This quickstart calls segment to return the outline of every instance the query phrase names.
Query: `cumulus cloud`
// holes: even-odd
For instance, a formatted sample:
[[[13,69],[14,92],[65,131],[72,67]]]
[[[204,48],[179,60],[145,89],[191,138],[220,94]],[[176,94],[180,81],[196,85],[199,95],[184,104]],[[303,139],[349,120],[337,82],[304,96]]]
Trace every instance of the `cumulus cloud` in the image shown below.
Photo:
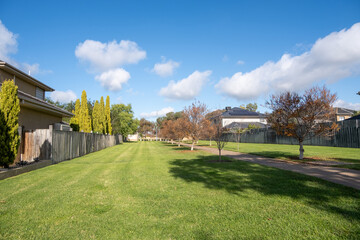
[[[329,83],[334,82],[346,77],[360,74],[360,23],[356,23],[349,29],[344,29],[338,32],[334,32],[323,38],[317,40],[310,50],[298,56],[292,56],[289,54],[284,54],[279,61],[275,62],[270,61],[259,67],[249,72],[244,73],[240,72],[236,73],[231,77],[222,78],[215,87],[222,93],[228,96],[241,100],[245,100],[254,99],[262,95],[269,94],[270,91],[301,90],[308,87],[317,82],[325,80]]]
[[[165,58],[164,57],[162,63],[157,63],[155,64],[153,69],[151,70],[154,72],[158,75],[162,77],[165,77],[173,75],[174,70],[180,66],[180,63],[171,60],[165,61]]]
[[[155,111],[148,113],[141,113],[140,116],[144,118],[155,118],[164,116],[168,113],[170,112],[174,112],[174,109],[171,107],[167,107],[160,110],[156,111]]]
[[[103,43],[98,41],[91,40],[87,40],[82,43],[79,43],[75,50],[75,54],[77,58],[81,61],[88,63],[96,70],[104,71],[115,68],[121,66],[125,64],[132,64],[137,63],[146,57],[146,51],[141,50],[138,46],[136,42],[126,40],[122,40],[118,43],[117,41],[112,41],[107,43]]]
[[[360,109],[360,103],[353,103],[347,102],[343,100],[340,99],[338,100],[334,103],[335,108],[336,107],[340,107],[349,109],[359,111]]]
[[[50,93],[50,97],[53,101],[57,102],[57,101],[61,103],[68,103],[72,101],[76,101],[77,97],[75,93],[71,90],[66,90],[68,91],[55,91]]]
[[[9,31],[1,21],[0,19],[0,60],[7,61],[5,62],[13,63],[13,61],[10,57],[9,55],[14,54],[17,52],[17,39],[16,41],[17,35]]]
[[[0,60],[4,61],[22,70],[26,73],[28,74],[30,70],[32,76],[41,73],[49,73],[52,71],[46,70],[40,70],[40,65],[37,63],[33,64],[23,63],[19,63],[10,57],[10,55],[18,53],[17,52],[17,34],[15,34],[9,31],[4,24],[3,24],[0,19]]]
[[[130,78],[131,77],[129,73],[125,70],[121,68],[117,68],[117,69],[110,70],[102,73],[101,74],[96,76],[95,79],[99,81],[104,88],[110,91],[118,91],[122,89],[122,85],[127,82]]]
[[[187,77],[177,82],[173,81],[169,81],[171,82],[165,87],[160,90],[160,95],[165,97],[169,99],[180,100],[188,100],[192,99],[197,96],[200,92],[205,83],[207,82],[212,72],[208,70],[203,72],[196,71]]]

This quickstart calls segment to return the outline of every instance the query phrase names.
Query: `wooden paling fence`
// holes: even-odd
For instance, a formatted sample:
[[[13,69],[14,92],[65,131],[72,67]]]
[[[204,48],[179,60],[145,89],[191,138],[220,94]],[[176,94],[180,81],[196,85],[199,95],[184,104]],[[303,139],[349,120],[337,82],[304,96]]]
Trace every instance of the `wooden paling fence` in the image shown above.
[[[60,131],[49,129],[40,129],[32,131],[27,131],[22,134],[21,145],[21,160],[30,162],[38,160],[51,159],[55,163],[71,159],[85,155],[89,153],[94,152],[122,143],[123,140],[121,135],[107,135],[91,133]]]
[[[325,137],[323,136],[313,136],[304,141],[304,145],[326,146],[341,147],[360,148],[360,120],[350,120],[346,121],[338,122],[340,129],[335,133],[330,136]],[[245,143],[261,143],[280,144],[284,144],[297,145],[298,141],[294,138],[289,137],[275,134],[277,133],[273,129],[270,128],[266,129],[253,129],[242,134],[241,135],[240,142]],[[228,136],[229,141],[236,142],[236,138],[235,134],[229,133]]]
[[[87,133],[58,131],[53,131],[53,142],[52,159],[54,163],[57,163],[66,160],[72,159],[78,157],[110,147],[122,143],[122,135],[107,135]]]

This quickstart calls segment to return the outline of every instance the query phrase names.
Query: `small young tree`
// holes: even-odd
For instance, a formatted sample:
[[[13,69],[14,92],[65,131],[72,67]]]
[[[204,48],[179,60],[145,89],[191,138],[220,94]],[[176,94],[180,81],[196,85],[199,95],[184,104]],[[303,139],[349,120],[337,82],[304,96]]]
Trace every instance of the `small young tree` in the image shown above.
[[[174,140],[176,137],[174,125],[174,121],[172,120],[165,120],[163,123],[162,133],[164,137],[170,140],[173,145],[174,141]]]
[[[241,134],[243,134],[246,130],[246,128],[236,127],[235,127],[230,130],[233,134],[235,137],[237,144],[237,150],[239,153],[240,142],[241,138]]]
[[[222,150],[228,142],[228,134],[226,134],[227,129],[226,128],[222,126],[222,122],[221,117],[218,117],[218,119],[213,125],[215,129],[214,139],[217,145],[217,148],[219,152],[219,162],[221,162],[221,152]]]
[[[194,148],[194,145],[199,139],[201,135],[204,131],[206,121],[208,121],[205,117],[208,111],[206,105],[198,101],[197,101],[191,104],[191,106],[185,107],[183,114],[183,115],[185,119],[188,123],[187,130],[186,128],[189,137],[191,137],[192,141],[191,150],[195,149]]]
[[[109,96],[107,96],[106,101],[105,111],[106,121],[106,133],[111,135],[112,133],[111,117],[110,100]]]
[[[299,142],[300,150],[299,159],[303,159],[304,150],[303,145],[304,140],[312,136],[325,135],[331,134],[339,128],[336,123],[329,124],[335,117],[333,108],[332,106],[336,99],[336,95],[330,93],[330,91],[325,87],[314,87],[305,91],[303,95],[292,92],[286,92],[279,95],[272,95],[271,99],[267,102],[267,106],[274,111],[268,115],[268,121],[278,134],[296,138]]]
[[[173,125],[174,133],[175,138],[178,139],[178,147],[180,147],[180,144],[183,138],[186,137],[187,133],[188,123],[185,118],[178,118],[178,119],[174,121]]]
[[[20,141],[20,137],[18,131],[18,117],[20,110],[20,105],[19,100],[17,96],[17,90],[18,88],[12,80],[7,80],[2,83],[0,94],[0,165],[6,167],[13,163],[17,154]]]

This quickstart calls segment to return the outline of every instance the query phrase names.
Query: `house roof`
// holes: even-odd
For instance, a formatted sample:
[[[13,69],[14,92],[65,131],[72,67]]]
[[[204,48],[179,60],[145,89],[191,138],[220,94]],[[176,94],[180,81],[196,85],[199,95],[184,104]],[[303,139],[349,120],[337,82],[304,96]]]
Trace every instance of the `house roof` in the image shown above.
[[[260,128],[266,128],[267,125],[263,123],[255,122],[233,122],[231,123],[227,125],[226,124],[226,128],[231,128],[229,129],[238,128],[242,128],[240,129],[248,128],[248,127],[250,124]]]
[[[224,118],[235,118],[244,117],[253,118],[266,117],[266,115],[256,112],[248,111],[248,110],[236,107],[234,107],[224,112],[221,116]]]
[[[349,109],[345,108],[341,108],[337,107],[335,109],[337,115],[352,115],[354,112],[354,110]]]
[[[20,106],[25,107],[39,111],[49,113],[49,114],[61,117],[71,117],[75,115],[63,109],[49,103],[43,100],[37,98],[31,95],[18,90],[18,97],[20,100]]]
[[[54,89],[41,82],[29,75],[11,65],[4,61],[0,60],[0,69],[4,69],[5,71],[14,75],[31,84],[41,88],[45,90],[46,91],[54,91]]]

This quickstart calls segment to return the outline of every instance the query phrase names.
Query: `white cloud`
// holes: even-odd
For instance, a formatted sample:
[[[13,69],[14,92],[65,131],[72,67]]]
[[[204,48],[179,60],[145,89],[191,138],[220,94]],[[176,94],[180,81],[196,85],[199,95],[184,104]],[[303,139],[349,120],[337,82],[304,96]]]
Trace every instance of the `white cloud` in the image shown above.
[[[17,39],[16,41],[17,35],[11,32],[2,24],[1,20],[0,19],[0,60],[2,60],[6,62],[8,62],[15,65],[13,60],[8,56],[17,52]]]
[[[50,93],[50,98],[54,101],[56,102],[57,101],[61,103],[68,103],[72,101],[76,101],[77,98],[76,94],[72,91],[70,90],[66,90],[68,91],[55,91]]]
[[[129,73],[125,70],[121,68],[117,68],[117,69],[110,70],[106,72],[101,73],[101,74],[96,76],[95,79],[99,81],[104,88],[111,91],[118,91],[122,89],[122,85],[127,82],[130,78],[131,77]]]
[[[192,99],[197,96],[200,92],[203,86],[208,79],[212,72],[208,70],[203,72],[196,71],[187,77],[177,82],[171,80],[167,87],[162,88],[160,91],[160,95],[165,97],[169,99],[188,100]]]
[[[163,57],[163,62],[161,63],[157,63],[155,64],[153,69],[151,70],[154,72],[158,75],[162,77],[165,77],[173,75],[174,70],[180,66],[180,63],[170,60],[169,60],[165,62],[165,60]]]
[[[174,112],[174,109],[171,107],[167,107],[165,108],[164,108],[158,111],[154,111],[149,113],[141,113],[140,116],[144,118],[155,118],[165,116],[166,114],[170,112]]]
[[[237,63],[239,65],[241,65],[245,63],[244,61],[240,60],[238,60]]]
[[[146,51],[141,50],[135,42],[126,40],[121,40],[118,44],[117,41],[112,41],[107,43],[103,43],[98,41],[91,40],[87,40],[82,43],[79,43],[75,50],[75,54],[77,58],[84,62],[90,63],[91,67],[95,68],[95,70],[105,71],[111,69],[121,66],[125,64],[133,64],[138,62],[146,57]]]
[[[3,24],[0,19],[0,60],[4,61],[24,71],[24,72],[28,74],[30,70],[31,74],[31,75],[35,75],[39,73],[49,73],[52,71],[46,70],[40,70],[40,65],[37,63],[33,64],[23,63],[19,63],[10,57],[11,54],[16,54],[17,52],[17,34],[15,34],[9,31],[4,24]]]
[[[343,100],[340,99],[338,100],[334,103],[335,108],[336,107],[340,107],[349,109],[359,111],[360,109],[360,103],[353,103],[347,102]]]
[[[52,73],[52,71],[50,70],[44,70],[40,69],[40,65],[37,63],[34,64],[22,63],[20,67],[24,72],[31,75],[46,74]]]
[[[297,90],[301,90],[310,86],[314,83],[324,80],[331,83],[346,77],[360,74],[360,22],[353,25],[350,29],[332,33],[325,37],[317,40],[310,50],[298,56],[292,56],[288,54],[284,54],[279,61],[275,62],[270,61],[259,67],[247,73],[236,72],[232,77],[228,77],[221,79],[215,87],[222,93],[239,100],[245,100],[254,99],[262,95],[268,94],[272,91]]]

